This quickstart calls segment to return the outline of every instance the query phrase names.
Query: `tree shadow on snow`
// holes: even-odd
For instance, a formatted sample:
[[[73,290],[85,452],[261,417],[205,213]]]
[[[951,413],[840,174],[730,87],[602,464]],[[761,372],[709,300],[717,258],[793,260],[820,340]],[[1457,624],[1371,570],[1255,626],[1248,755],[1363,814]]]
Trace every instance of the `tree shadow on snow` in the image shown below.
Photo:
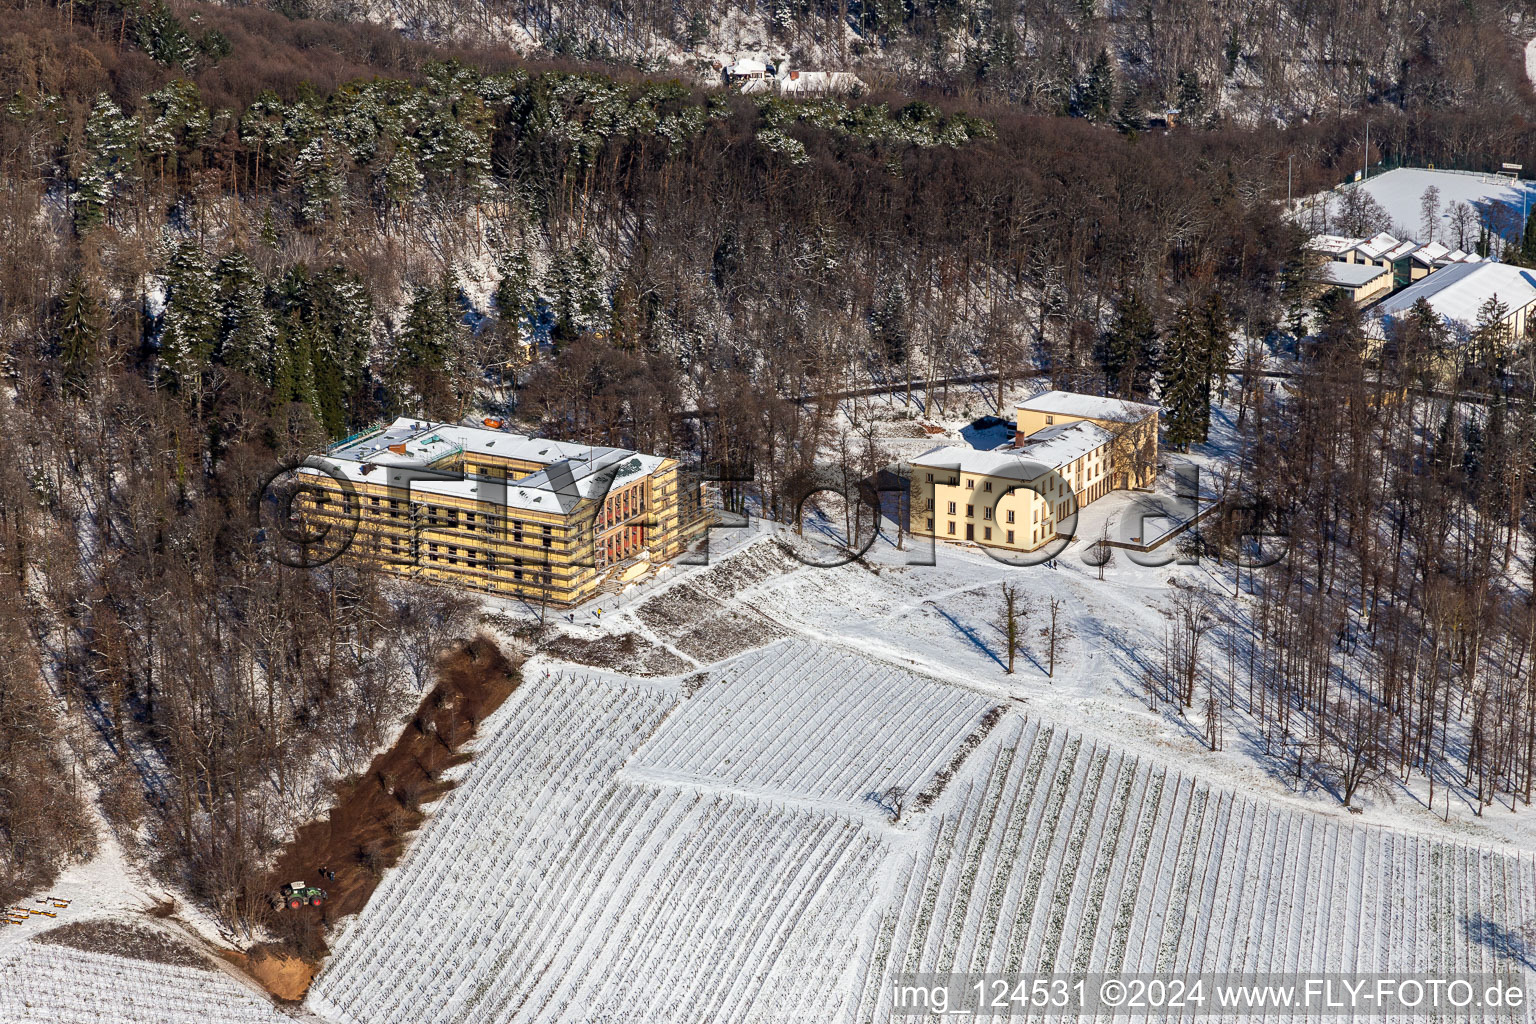
[[[938,605],[929,605],[942,617],[949,622],[953,629],[980,652],[984,654],[1006,672],[1007,666],[1005,660],[994,650],[976,630],[962,623],[950,613]]]
[[[1515,962],[1527,970],[1536,970],[1536,953],[1533,949],[1527,929],[1513,930],[1487,917],[1479,911],[1463,919],[1463,926],[1472,941],[1487,948],[1502,960]]]

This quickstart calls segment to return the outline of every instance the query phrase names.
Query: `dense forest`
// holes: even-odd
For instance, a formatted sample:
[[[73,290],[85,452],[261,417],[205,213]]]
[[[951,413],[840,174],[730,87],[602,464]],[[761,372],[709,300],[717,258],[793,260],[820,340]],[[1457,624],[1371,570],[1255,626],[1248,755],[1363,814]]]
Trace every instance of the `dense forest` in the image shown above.
[[[1501,58],[1466,65],[1445,48],[1508,35],[1509,10],[1424,26],[1419,70],[1434,96],[1356,79],[1360,62],[1345,54],[1316,120],[1284,127],[1212,114],[1151,132],[1122,95],[1145,88],[1219,91],[1209,53],[1163,53],[1169,20],[1189,47],[1227,45],[1236,7],[1202,30],[1174,5],[1151,5],[1142,25],[1159,57],[1131,76],[1120,48],[1095,87],[1031,85],[1045,54],[1065,46],[1074,81],[1128,25],[1093,11],[1017,12],[1019,57],[965,89],[947,58],[923,69],[918,54],[952,49],[939,8],[840,10],[915,68],[838,99],[748,98],[551,46],[526,59],[489,42],[423,41],[317,9],[5,0],[0,5],[0,350],[7,397],[0,411],[0,900],[35,885],[92,845],[91,806],[156,855],[155,869],[233,921],[252,906],[250,887],[279,842],[365,760],[427,681],[434,652],[467,625],[465,607],[340,564],[314,572],[272,572],[251,498],[273,466],[387,415],[501,415],[529,430],[754,467],[770,514],[839,428],[829,409],[789,400],[861,383],[987,371],[1005,381],[1041,370],[1058,386],[1160,398],[1171,407],[1170,444],[1198,443],[1239,342],[1307,333],[1304,237],[1283,218],[1288,164],[1297,193],[1333,185],[1357,164],[1368,102],[1373,155],[1478,167],[1536,154],[1525,89]],[[1529,792],[1531,756],[1495,702],[1529,698],[1490,688],[1489,657],[1528,679],[1529,591],[1498,585],[1527,516],[1525,413],[1480,414],[1364,400],[1358,347],[1325,344],[1297,349],[1317,384],[1291,405],[1257,395],[1249,411],[1245,490],[1305,541],[1266,601],[1267,644],[1352,621],[1373,637],[1365,648],[1400,668],[1389,692],[1344,695],[1329,679],[1341,660],[1251,661],[1253,678],[1286,707],[1314,708],[1318,740],[1298,728],[1279,735],[1315,761],[1354,747],[1331,710],[1343,699],[1403,723],[1404,742],[1369,764],[1455,765],[1484,792]],[[787,4],[786,34],[813,34],[830,13]],[[1388,509],[1402,525],[1396,546],[1381,547],[1363,526]],[[1452,517],[1438,547],[1409,530],[1428,509]],[[1501,389],[1513,370],[1479,364],[1478,393]],[[1352,22],[1327,39],[1385,47]],[[1353,338],[1347,312],[1330,311],[1323,328]],[[1449,716],[1477,723],[1448,749]],[[1321,13],[1270,11],[1315,29]]]
[[[1362,105],[1385,103],[1410,108],[1452,108],[1528,94],[1520,54],[1533,10],[1524,0],[1330,6],[1299,0],[1240,3],[1158,0],[1114,4],[1083,0],[754,0],[708,3],[698,0],[638,0],[624,4],[593,0],[282,0],[282,8],[337,20],[367,20],[403,25],[414,35],[439,39],[502,39],[531,52],[584,57],[656,70],[666,66],[703,66],[741,54],[767,56],[794,66],[850,69],[877,84],[932,87],[953,95],[999,99],[1039,113],[1073,113],[1102,121],[1133,122],[1174,107],[1186,121],[1204,125],[1223,118],[1253,125],[1334,115]]]

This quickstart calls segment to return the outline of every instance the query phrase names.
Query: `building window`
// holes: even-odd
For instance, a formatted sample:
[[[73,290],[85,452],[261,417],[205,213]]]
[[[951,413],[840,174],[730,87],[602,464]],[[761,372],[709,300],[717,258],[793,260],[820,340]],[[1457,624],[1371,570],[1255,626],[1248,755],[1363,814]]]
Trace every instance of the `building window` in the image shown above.
[[[992,520],[992,508],[984,506],[983,513],[983,518],[986,520]]]
[[[1015,543],[1014,536],[1014,531],[1008,530],[1006,533],[1006,542],[1011,545]]]
[[[931,484],[934,480],[934,477],[932,473],[926,473],[926,482]]]
[[[966,489],[974,489],[974,479],[967,478],[965,484]]]
[[[992,531],[990,527],[986,527],[984,530],[984,539],[990,541],[992,538]]]
[[[1007,512],[1007,522],[1011,524],[1015,522],[1015,511],[1010,508]]]
[[[984,482],[984,491],[989,493],[993,491],[993,482],[989,480]]]
[[[932,517],[926,520],[926,531],[932,532],[934,525]]]
[[[1052,425],[1054,422],[1054,417],[1051,415],[1045,415],[1045,423],[1048,425]]]
[[[948,503],[948,512],[950,515],[954,515],[956,511],[956,503],[952,501]]]
[[[974,518],[974,506],[968,504],[966,507],[966,518]]]
[[[953,521],[949,521],[947,525],[947,533],[950,535],[954,535],[956,532],[956,525]]]

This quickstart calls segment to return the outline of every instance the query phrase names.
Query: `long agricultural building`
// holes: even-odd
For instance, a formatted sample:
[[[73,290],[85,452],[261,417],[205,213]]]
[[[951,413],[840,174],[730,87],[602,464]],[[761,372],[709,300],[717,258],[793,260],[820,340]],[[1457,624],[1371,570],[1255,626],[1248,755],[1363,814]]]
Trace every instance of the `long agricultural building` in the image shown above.
[[[1116,489],[1150,488],[1156,479],[1159,410],[1156,406],[1055,390],[1017,405],[1015,443],[1010,447],[984,451],[956,445],[938,447],[913,460],[910,533],[944,541],[968,543],[1014,552],[1034,551],[1057,538],[1059,524],[1081,507]]]
[[[336,444],[328,453],[326,472],[311,470],[307,475],[324,491],[305,508],[329,521],[356,521],[356,532],[347,553],[415,578],[568,607],[588,599],[607,581],[635,579],[653,563],[673,560],[708,522],[697,487],[683,487],[675,459],[626,450],[529,437],[501,430],[401,418]]]

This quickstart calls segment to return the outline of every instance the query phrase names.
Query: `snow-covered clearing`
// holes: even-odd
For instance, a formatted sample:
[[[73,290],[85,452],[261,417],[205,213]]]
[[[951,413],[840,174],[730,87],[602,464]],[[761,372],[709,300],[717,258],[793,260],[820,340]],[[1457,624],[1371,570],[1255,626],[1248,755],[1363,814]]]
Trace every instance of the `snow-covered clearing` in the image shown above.
[[[1476,241],[1479,224],[1486,223],[1492,231],[1512,243],[1518,242],[1529,206],[1536,205],[1536,183],[1482,173],[1420,168],[1398,168],[1373,175],[1361,183],[1345,185],[1343,189],[1364,189],[1385,211],[1392,225],[1386,229],[1396,236],[1424,243],[1435,241],[1470,250]],[[1343,208],[1343,192],[1336,190],[1326,195],[1326,204],[1317,203],[1299,215],[1304,223],[1320,232],[1330,231]],[[1425,192],[1432,187],[1438,190],[1438,209],[1433,238],[1426,237],[1422,227],[1422,206]],[[1459,235],[1454,219],[1456,205],[1464,203],[1474,212],[1465,239]],[[1326,205],[1326,223],[1321,215]]]
[[[210,964],[206,969],[160,963],[25,941],[0,948],[0,1019],[9,1024],[36,1022],[40,1024],[291,1024],[293,1019]]]

